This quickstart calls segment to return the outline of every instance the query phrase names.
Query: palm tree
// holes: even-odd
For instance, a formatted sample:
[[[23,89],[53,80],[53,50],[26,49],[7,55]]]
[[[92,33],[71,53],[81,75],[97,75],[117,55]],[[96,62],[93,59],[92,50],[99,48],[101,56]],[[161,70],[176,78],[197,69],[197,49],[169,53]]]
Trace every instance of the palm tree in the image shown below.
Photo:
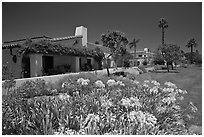
[[[136,58],[136,51],[137,43],[141,40],[139,39],[136,40],[135,37],[131,43],[129,43],[130,47],[130,48],[134,48],[134,60]],[[134,63],[134,67],[136,63],[135,64],[135,60]]]
[[[159,26],[158,24],[159,28],[161,28],[162,32],[162,45],[164,45],[164,29],[168,27],[168,22],[164,19],[166,18],[161,18],[159,22]]]
[[[193,47],[197,47],[198,45],[198,44],[194,38],[191,38],[188,42],[186,46],[187,48],[191,48],[191,65],[193,62],[193,56],[192,58],[193,54]]]

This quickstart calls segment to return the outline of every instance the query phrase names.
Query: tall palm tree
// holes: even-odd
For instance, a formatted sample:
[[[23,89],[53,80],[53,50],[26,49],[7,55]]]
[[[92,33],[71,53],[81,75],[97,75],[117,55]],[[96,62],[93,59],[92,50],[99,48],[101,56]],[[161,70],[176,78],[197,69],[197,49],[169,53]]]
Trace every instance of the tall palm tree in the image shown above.
[[[134,60],[136,58],[136,51],[137,43],[141,40],[139,39],[136,40],[135,37],[132,42],[129,43],[130,47],[130,48],[134,48]],[[136,63],[135,64],[135,60],[134,63],[134,67]]]
[[[192,58],[193,54],[193,47],[197,47],[198,45],[198,44],[194,38],[191,38],[188,42],[186,46],[187,48],[191,48],[191,65],[193,62],[193,56]]]
[[[166,18],[161,18],[159,22],[159,26],[158,24],[159,28],[161,28],[162,32],[162,47],[164,44],[164,29],[168,27],[168,22],[164,19]]]

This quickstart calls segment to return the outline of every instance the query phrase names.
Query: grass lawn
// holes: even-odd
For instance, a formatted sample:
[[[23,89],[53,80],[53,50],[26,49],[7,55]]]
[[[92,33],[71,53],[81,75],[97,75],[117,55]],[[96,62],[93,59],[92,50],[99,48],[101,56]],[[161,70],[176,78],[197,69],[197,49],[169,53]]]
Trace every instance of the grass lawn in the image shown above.
[[[143,81],[147,79],[157,80],[158,81],[163,84],[164,82],[169,81],[176,84],[179,88],[187,90],[188,94],[187,94],[184,96],[185,98],[181,105],[184,106],[186,106],[189,101],[192,101],[198,109],[198,111],[195,115],[195,119],[189,122],[190,126],[192,124],[200,126],[202,126],[202,69],[199,67],[190,67],[188,68],[180,68],[178,69],[179,73],[157,73],[151,72],[153,73],[145,73],[137,76],[138,81]]]

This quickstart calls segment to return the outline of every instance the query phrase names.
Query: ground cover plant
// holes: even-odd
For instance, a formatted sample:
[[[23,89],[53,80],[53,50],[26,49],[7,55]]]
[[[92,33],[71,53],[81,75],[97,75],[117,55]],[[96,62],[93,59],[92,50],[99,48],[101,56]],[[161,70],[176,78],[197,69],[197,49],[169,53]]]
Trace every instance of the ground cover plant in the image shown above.
[[[180,104],[182,107],[186,107],[187,106],[189,101],[195,102],[194,103],[198,109],[198,111],[195,115],[195,118],[189,121],[188,125],[197,125],[202,126],[202,84],[202,69],[199,68],[201,67],[192,66],[194,67],[181,68],[177,68],[178,73],[153,73],[155,72],[150,73],[146,73],[139,75],[136,76],[136,80],[142,82],[145,80],[156,80],[162,84],[166,81],[170,81],[175,84],[180,88],[188,91],[188,94],[184,95],[185,99],[184,101],[180,102]]]
[[[185,90],[179,89],[176,85],[170,82],[166,82],[162,85],[158,82],[154,80],[146,80],[142,82],[124,77],[120,76],[103,77],[103,76],[98,77],[93,74],[80,74],[62,80],[56,89],[52,89],[46,85],[44,80],[30,81],[24,83],[21,87],[17,88],[12,92],[7,92],[10,94],[3,96],[2,107],[2,134],[28,134],[33,135],[38,134],[42,135],[49,134],[66,135],[75,134],[102,135],[106,134],[111,135],[153,135],[176,134],[192,134],[188,129],[186,125],[193,117],[197,110],[192,101],[185,108],[180,106],[180,102],[185,100],[184,96],[189,93]]]

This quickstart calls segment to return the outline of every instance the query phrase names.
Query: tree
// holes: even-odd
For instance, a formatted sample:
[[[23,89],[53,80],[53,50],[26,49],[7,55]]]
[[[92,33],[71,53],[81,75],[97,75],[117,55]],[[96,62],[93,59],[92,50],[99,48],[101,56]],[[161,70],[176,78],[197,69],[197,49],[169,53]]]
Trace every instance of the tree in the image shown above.
[[[158,24],[159,28],[161,28],[162,32],[162,45],[164,45],[164,28],[165,30],[168,26],[168,22],[163,18],[161,18],[159,22],[159,26]]]
[[[107,59],[111,56],[112,56],[115,62],[115,64],[119,56],[120,55],[124,55],[125,52],[124,52],[126,48],[127,43],[128,45],[128,40],[124,33],[123,33],[119,31],[112,31],[114,32],[109,32],[105,34],[102,34],[101,39],[102,43],[103,41],[103,46],[108,47],[110,50],[110,55],[109,55],[105,58]],[[106,65],[107,67],[107,72],[109,73],[108,67],[110,66]],[[116,68],[117,68],[117,64],[116,63]]]
[[[166,44],[159,47],[159,48],[162,54],[163,59],[166,61],[167,67],[168,73],[169,71],[169,67],[167,66],[171,64],[172,66],[172,70],[173,68],[173,63],[174,61],[178,61],[179,60],[181,56],[181,52],[180,47],[175,44]]]
[[[136,51],[137,43],[141,40],[139,39],[136,40],[135,37],[132,42],[128,44],[130,45],[130,49],[133,48],[134,48],[134,59],[136,58]],[[134,61],[134,67],[136,64],[136,62]]]
[[[193,61],[193,47],[197,47],[198,45],[198,44],[194,38],[191,38],[188,42],[186,46],[187,48],[191,48],[191,59],[190,60],[192,65]]]
[[[97,54],[97,56],[95,56],[95,60],[96,60],[99,66],[99,69],[102,69],[102,60],[104,59],[105,55],[103,51],[98,47],[97,47],[94,49]]]
[[[154,64],[157,65],[164,65],[164,62],[165,64],[162,54],[158,51],[160,50],[157,50],[154,55],[153,60]]]

